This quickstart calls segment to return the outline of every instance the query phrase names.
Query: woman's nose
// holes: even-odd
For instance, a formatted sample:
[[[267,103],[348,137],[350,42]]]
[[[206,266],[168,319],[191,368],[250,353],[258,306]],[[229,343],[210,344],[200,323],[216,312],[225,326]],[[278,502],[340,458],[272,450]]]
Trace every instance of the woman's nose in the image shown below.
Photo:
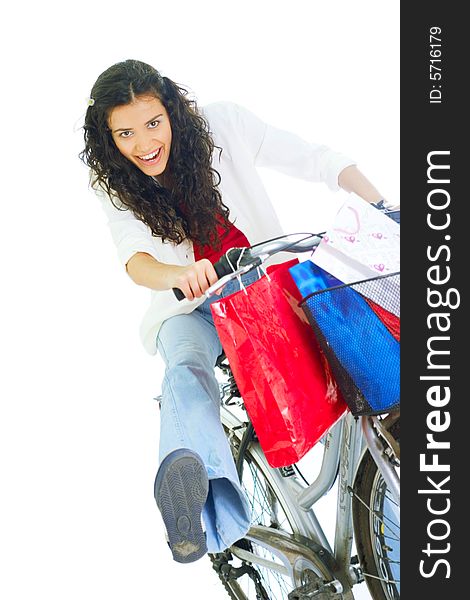
[[[145,154],[155,149],[157,142],[154,135],[142,135],[135,140],[135,148],[137,153],[141,154]]]

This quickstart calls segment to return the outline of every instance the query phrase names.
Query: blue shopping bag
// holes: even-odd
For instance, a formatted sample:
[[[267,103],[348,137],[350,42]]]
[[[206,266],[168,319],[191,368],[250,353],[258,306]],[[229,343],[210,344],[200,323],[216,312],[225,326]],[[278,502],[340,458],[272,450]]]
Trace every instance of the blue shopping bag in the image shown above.
[[[344,284],[309,260],[292,267],[289,271],[303,297],[301,305],[327,358],[345,400],[354,415],[369,415],[385,413],[398,408],[400,400],[400,344],[391,330],[373,308],[374,303],[369,300],[371,289],[395,290],[397,286],[391,285],[391,278],[400,278],[398,273],[373,278],[351,284]],[[390,292],[387,298],[387,305],[399,302],[399,298],[390,298]]]

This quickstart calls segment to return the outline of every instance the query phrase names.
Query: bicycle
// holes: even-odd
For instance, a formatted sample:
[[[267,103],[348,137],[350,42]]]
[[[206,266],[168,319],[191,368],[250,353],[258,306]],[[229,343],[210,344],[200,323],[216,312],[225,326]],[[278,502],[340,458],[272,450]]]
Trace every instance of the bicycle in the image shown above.
[[[275,469],[267,463],[241,399],[227,359],[222,355],[216,364],[224,379],[220,382],[221,398],[221,420],[231,447],[240,480],[248,496],[252,510],[252,525],[246,537],[223,553],[208,555],[231,600],[308,600],[354,600],[353,586],[365,580],[374,600],[397,600],[400,596],[399,569],[399,513],[400,417],[399,410],[380,417],[353,417],[349,411],[326,433],[320,471],[313,482],[308,483],[297,464]],[[228,255],[215,266],[220,280],[205,292],[208,298],[228,282],[259,266],[275,253],[285,251],[296,253],[313,251],[321,240],[321,235],[302,234],[301,240],[289,236],[259,244],[246,251],[237,250],[235,257]],[[315,513],[314,505],[331,490],[337,482],[337,511],[333,549]],[[357,555],[351,556],[354,539]]]

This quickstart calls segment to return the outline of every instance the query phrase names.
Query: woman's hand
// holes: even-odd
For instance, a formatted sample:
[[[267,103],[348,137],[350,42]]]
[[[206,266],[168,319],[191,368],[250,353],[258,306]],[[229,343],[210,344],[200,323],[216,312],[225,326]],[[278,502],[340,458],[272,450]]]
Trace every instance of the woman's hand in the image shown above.
[[[384,200],[380,193],[355,165],[350,165],[341,171],[338,178],[338,183],[341,188],[348,192],[353,192],[359,196],[399,224],[400,222],[400,205],[394,205]]]
[[[397,223],[400,224],[400,205],[395,205],[387,204],[385,200],[381,199],[379,202],[371,204],[375,207]]]
[[[206,290],[212,285],[217,282],[218,278],[217,274],[211,262],[207,259],[202,259],[188,266],[174,266],[175,272],[174,280],[171,287],[179,288],[188,300],[193,300],[202,297]]]
[[[183,266],[161,263],[148,253],[138,252],[131,257],[126,265],[127,272],[135,283],[158,291],[168,290],[174,288],[179,288],[188,300],[200,298],[208,288],[218,280],[217,274],[211,262],[207,259],[202,259],[191,265]]]

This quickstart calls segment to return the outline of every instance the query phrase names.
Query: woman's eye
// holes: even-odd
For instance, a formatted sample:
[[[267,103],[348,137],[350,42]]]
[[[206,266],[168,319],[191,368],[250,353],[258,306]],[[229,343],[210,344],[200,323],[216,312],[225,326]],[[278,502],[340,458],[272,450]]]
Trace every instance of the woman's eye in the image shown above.
[[[160,121],[156,120],[151,122],[150,121],[149,126],[151,128],[155,128],[159,125]]]
[[[133,133],[130,131],[124,131],[120,133],[120,137],[124,138],[128,138]]]

